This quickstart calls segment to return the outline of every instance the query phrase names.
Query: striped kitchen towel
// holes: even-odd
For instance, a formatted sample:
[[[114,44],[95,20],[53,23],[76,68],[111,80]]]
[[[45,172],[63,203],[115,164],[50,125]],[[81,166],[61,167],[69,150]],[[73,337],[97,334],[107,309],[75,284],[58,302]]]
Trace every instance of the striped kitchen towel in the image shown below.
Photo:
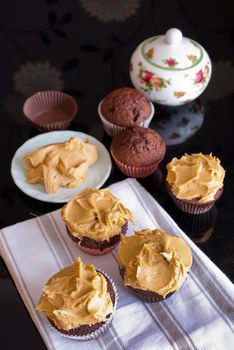
[[[77,248],[75,243],[68,237],[59,210],[3,229],[0,236],[0,252],[13,278],[23,300],[48,349],[65,350],[86,350],[91,349],[130,350],[199,349],[210,350],[232,349],[234,345],[233,326],[234,296],[234,288],[230,281],[196,246],[179,228],[167,213],[143,187],[134,179],[128,179],[110,186],[111,192],[119,198],[128,208],[132,210],[136,220],[135,226],[129,225],[128,234],[132,234],[134,230],[146,228],[161,228],[168,232],[182,237],[191,248],[194,260],[192,268],[186,281],[179,292],[162,302],[153,304],[144,303],[134,297],[124,286],[119,274],[115,256],[116,252],[100,257],[94,257],[83,254]],[[91,263],[111,276],[117,286],[119,297],[118,307],[116,311],[112,325],[100,338],[87,342],[78,342],[64,338],[50,328],[44,316],[35,311],[43,287],[48,278],[60,269],[74,261],[79,255],[85,263]]]

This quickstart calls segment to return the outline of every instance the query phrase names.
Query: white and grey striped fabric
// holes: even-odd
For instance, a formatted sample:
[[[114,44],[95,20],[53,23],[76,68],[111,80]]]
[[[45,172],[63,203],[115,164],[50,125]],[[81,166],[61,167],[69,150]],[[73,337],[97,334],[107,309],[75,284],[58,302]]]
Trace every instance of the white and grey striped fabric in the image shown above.
[[[135,225],[129,225],[128,234],[132,234],[134,230],[146,228],[162,228],[168,232],[182,237],[191,247],[194,261],[191,271],[181,290],[163,302],[152,304],[144,303],[137,299],[125,288],[119,275],[115,252],[102,257],[94,257],[82,254],[68,236],[58,211],[8,227],[2,230],[0,237],[0,252],[13,278],[21,296],[48,349],[65,350],[86,350],[90,349],[131,350],[198,349],[213,350],[231,349],[234,345],[233,325],[234,315],[234,290],[233,285],[230,281],[193,243],[178,227],[165,211],[141,185],[135,179],[128,179],[110,186],[110,190],[133,212],[136,220]],[[44,316],[34,311],[43,287],[48,278],[63,267],[72,263],[78,255],[87,263],[91,263],[111,276],[117,286],[119,297],[118,307],[112,324],[108,331],[98,339],[87,342],[77,342],[62,337],[50,328]]]

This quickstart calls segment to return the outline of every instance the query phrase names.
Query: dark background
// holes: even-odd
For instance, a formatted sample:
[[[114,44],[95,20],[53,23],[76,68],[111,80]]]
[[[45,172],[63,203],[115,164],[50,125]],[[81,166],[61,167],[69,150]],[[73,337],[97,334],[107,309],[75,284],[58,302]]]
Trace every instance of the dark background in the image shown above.
[[[140,181],[166,209],[185,231],[228,277],[234,280],[233,246],[234,180],[234,139],[233,134],[234,80],[234,5],[232,0],[214,1],[205,1],[121,0],[117,1],[99,0],[66,0],[16,1],[8,0],[0,10],[0,38],[1,42],[0,67],[1,76],[0,93],[0,135],[1,151],[0,172],[1,176],[0,187],[0,225],[3,227],[61,207],[55,205],[42,203],[28,197],[17,189],[10,176],[10,162],[17,148],[28,139],[39,133],[25,121],[21,111],[22,105],[26,98],[38,90],[57,89],[71,94],[79,103],[78,114],[69,129],[83,131],[96,137],[108,147],[111,139],[104,132],[97,113],[97,103],[114,88],[131,85],[128,74],[130,56],[135,47],[143,40],[151,36],[163,33],[171,27],[179,27],[184,35],[198,41],[208,52],[212,60],[213,70],[211,81],[206,91],[196,104],[203,111],[204,119],[202,126],[193,136],[180,144],[168,147],[166,157],[160,166],[160,171]],[[212,153],[219,157],[226,171],[224,191],[222,198],[208,215],[196,217],[184,214],[176,210],[165,192],[162,179],[165,173],[165,165],[174,156],[200,151],[204,153]],[[2,260],[0,260],[0,309],[1,349],[14,349],[20,342],[20,348],[44,349],[45,347],[22,302]],[[151,127],[158,129],[158,120],[165,124],[171,117],[172,111],[156,106],[156,113]],[[105,185],[124,178],[114,166],[111,176]]]

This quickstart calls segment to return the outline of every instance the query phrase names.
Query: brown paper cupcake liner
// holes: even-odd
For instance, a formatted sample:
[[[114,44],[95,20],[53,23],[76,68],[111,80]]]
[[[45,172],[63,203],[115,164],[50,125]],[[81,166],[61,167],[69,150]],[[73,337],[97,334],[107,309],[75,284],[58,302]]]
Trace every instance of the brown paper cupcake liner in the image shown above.
[[[84,331],[85,335],[76,335],[76,329],[74,329],[70,331],[62,331],[57,328],[49,319],[47,319],[48,325],[48,326],[61,336],[64,337],[78,341],[87,341],[95,339],[102,335],[109,327],[113,319],[114,314],[116,310],[118,301],[118,296],[117,289],[113,280],[109,277],[110,276],[101,270],[97,270],[97,271],[102,273],[105,277],[107,281],[110,286],[108,284],[108,290],[110,294],[112,300],[113,306],[113,311],[109,318],[105,321],[103,322],[99,322],[96,326],[96,328],[93,324],[90,328],[87,324],[87,326],[80,326],[82,327],[82,331],[80,332]],[[93,329],[91,332],[89,328]]]
[[[137,298],[143,301],[148,303],[152,303],[159,302],[168,298],[173,294],[175,293],[173,292],[170,293],[165,297],[157,293],[150,291],[143,290],[130,286],[126,286]],[[120,274],[124,282],[124,270],[123,268],[119,268]]]
[[[120,132],[126,129],[128,127],[113,124],[104,118],[101,112],[101,105],[102,101],[101,101],[98,106],[98,113],[101,120],[103,124],[104,129],[108,135],[112,137],[119,133]],[[152,102],[150,102],[152,111],[149,117],[140,124],[138,125],[147,128],[149,125],[154,115],[155,111],[154,106]]]
[[[139,299],[145,302],[150,303],[154,303],[159,302],[165,300],[171,296],[175,292],[172,292],[168,294],[164,297],[157,293],[152,292],[148,291],[146,291],[134,288],[130,286],[127,286],[128,289]]]
[[[80,241],[77,237],[73,236],[68,227],[66,225],[66,229],[69,236],[74,242],[78,243],[78,248],[83,252],[89,255],[98,256],[106,255],[112,251],[119,245],[120,241],[120,235],[113,236],[110,240],[108,243],[108,241],[98,242],[94,240],[88,238],[81,240]],[[121,233],[126,234],[128,228],[128,224],[127,222],[122,226],[121,231]]]
[[[140,167],[127,165],[119,161],[113,154],[112,150],[111,149],[111,154],[117,166],[121,172],[125,175],[129,177],[138,178],[142,178],[150,175],[155,172],[155,171],[157,168],[160,161],[156,163],[149,166],[144,166]]]
[[[171,189],[171,187],[166,181],[166,188],[173,201],[177,208],[178,208],[184,212],[187,213],[196,215],[205,213],[209,211],[213,206],[216,201],[221,197],[223,191],[223,187],[217,191],[214,200],[210,201],[206,203],[199,203],[199,201],[195,199],[191,200],[183,200],[176,198]]]
[[[41,91],[43,92],[38,92],[27,99],[24,104],[23,108],[23,112],[27,120],[38,130],[43,132],[47,131],[62,130],[66,129],[70,124],[77,113],[78,109],[78,105],[72,96],[59,91]]]
[[[89,255],[98,256],[100,256],[108,254],[114,250],[119,244],[119,242],[109,247],[105,248],[101,250],[102,249],[95,249],[89,248],[79,245],[78,246],[81,251]]]

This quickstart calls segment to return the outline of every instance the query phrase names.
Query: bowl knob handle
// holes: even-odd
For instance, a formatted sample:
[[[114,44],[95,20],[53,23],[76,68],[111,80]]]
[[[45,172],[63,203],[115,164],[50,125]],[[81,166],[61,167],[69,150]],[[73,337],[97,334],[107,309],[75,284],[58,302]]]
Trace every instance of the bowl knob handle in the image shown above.
[[[179,45],[181,41],[183,36],[181,31],[179,29],[175,28],[170,28],[172,29],[167,30],[166,35],[166,40],[169,45]]]

